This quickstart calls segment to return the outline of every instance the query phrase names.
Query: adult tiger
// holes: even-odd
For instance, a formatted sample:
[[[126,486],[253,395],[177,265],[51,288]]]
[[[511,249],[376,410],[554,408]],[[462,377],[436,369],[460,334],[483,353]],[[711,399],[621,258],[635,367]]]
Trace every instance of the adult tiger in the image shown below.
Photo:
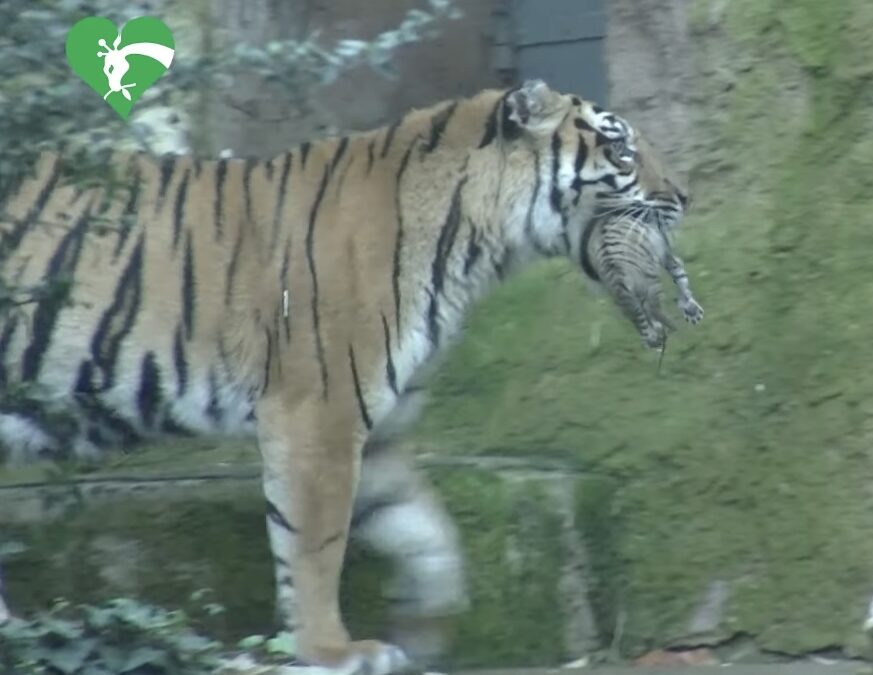
[[[374,675],[400,670],[408,660],[399,648],[377,641],[350,642],[338,607],[338,582],[350,527],[400,564],[396,590],[404,609],[432,615],[460,607],[466,600],[454,527],[430,490],[387,441],[394,424],[414,401],[420,367],[458,330],[464,310],[491,285],[524,263],[547,256],[565,255],[581,264],[581,234],[595,209],[639,208],[661,222],[679,219],[686,201],[632,127],[616,115],[537,81],[415,111],[386,129],[305,144],[268,161],[226,160],[203,162],[186,157],[116,157],[132,188],[111,199],[103,188],[80,190],[62,185],[59,160],[48,155],[8,201],[0,246],[3,280],[31,287],[50,277],[70,279],[65,298],[50,292],[22,314],[10,313],[0,328],[0,380],[8,394],[13,383],[34,384],[53,413],[68,410],[67,425],[52,427],[31,400],[7,396],[0,409],[0,440],[14,459],[36,454],[94,456],[98,447],[161,432],[256,433],[264,462],[263,483],[279,605],[305,662],[362,669]],[[96,221],[128,223],[111,233],[92,227]]]

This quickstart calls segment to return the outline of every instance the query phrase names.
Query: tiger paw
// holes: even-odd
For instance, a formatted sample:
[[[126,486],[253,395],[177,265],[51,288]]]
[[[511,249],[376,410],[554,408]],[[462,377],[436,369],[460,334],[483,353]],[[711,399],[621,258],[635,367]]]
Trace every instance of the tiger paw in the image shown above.
[[[680,297],[677,303],[680,310],[685,320],[694,325],[698,324],[703,318],[704,311],[700,304],[691,296]]]
[[[301,649],[301,660],[308,664],[326,669],[338,675],[402,675],[420,672],[400,648],[383,642],[371,640],[349,642],[345,646],[317,647],[307,650]]]

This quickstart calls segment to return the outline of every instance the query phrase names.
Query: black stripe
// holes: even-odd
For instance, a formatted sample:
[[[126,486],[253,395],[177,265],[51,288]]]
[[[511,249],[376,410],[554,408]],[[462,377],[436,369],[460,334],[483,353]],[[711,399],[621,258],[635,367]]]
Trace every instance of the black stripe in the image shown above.
[[[368,143],[367,152],[367,156],[368,154],[366,173],[368,175],[370,174],[374,161],[374,151],[375,139],[373,139]]]
[[[286,340],[290,340],[291,308],[291,304],[290,289],[288,283],[288,276],[290,263],[291,247],[291,241],[289,236],[286,244],[283,256],[283,260],[281,272],[281,281],[283,293],[282,301],[284,310],[284,293],[288,292],[288,311],[287,315],[283,315],[283,319],[285,330]]]
[[[266,498],[266,501],[267,518],[276,525],[294,534],[297,534],[297,529],[292,526],[272,501]]]
[[[223,236],[223,193],[227,172],[227,159],[219,159],[216,164],[215,181],[214,217],[215,235],[216,240],[221,240]]]
[[[300,150],[301,148],[301,168],[305,168],[306,163],[309,153],[311,149],[311,143],[308,141],[302,144]]]
[[[272,158],[265,162],[264,167],[265,173],[265,177],[268,182],[272,182],[274,171],[274,159]]]
[[[195,159],[193,165],[195,178],[199,178],[201,174],[202,170],[202,159]]]
[[[320,321],[318,304],[319,300],[319,290],[314,258],[314,228],[318,212],[327,184],[329,176],[329,168],[325,167],[322,179],[311,210],[306,239],[306,253],[312,284],[312,300],[311,304],[316,346],[316,355],[319,362],[322,386],[322,397],[326,400],[328,396],[328,383],[327,366],[324,356],[323,344],[320,329]]]
[[[622,187],[615,190],[615,194],[624,194],[628,192],[634,188],[637,184],[637,176],[634,177],[629,183]]]
[[[391,389],[395,395],[399,395],[396,378],[396,374],[391,347],[390,332],[387,320],[383,312],[381,316],[383,327],[387,362],[386,365],[386,370],[388,382]]]
[[[119,237],[113,255],[115,261],[120,255],[135,224],[136,216],[141,189],[142,176],[137,157],[134,156],[131,163],[133,164],[133,173],[129,187],[128,200],[123,210],[120,220]]]
[[[550,201],[553,211],[560,214],[562,210],[561,197],[561,193],[558,184],[558,175],[560,167],[560,162],[561,140],[557,131],[552,136],[551,146],[552,158],[552,181]]]
[[[208,379],[210,394],[210,399],[206,411],[207,416],[211,418],[214,422],[219,423],[223,416],[223,412],[221,408],[218,393],[218,383],[217,376],[214,369],[209,369]]]
[[[387,131],[380,154],[381,158],[385,158],[390,148],[397,130],[403,121],[403,117],[390,126]]]
[[[232,291],[238,266],[243,240],[244,231],[241,227],[238,231],[236,240],[233,248],[230,262],[227,269],[225,283],[225,293],[224,302],[226,307],[230,307],[232,296]]]
[[[98,439],[98,445],[119,445],[123,447],[132,445],[138,442],[142,437],[135,427],[117,413],[101,403],[93,395],[76,395],[76,400],[79,407],[84,413],[92,428],[89,433],[89,437]],[[105,438],[108,432],[110,438]]]
[[[558,181],[558,175],[560,167],[561,151],[561,140],[557,131],[552,135],[551,151],[552,149],[552,182],[550,198],[552,209],[561,216],[562,228],[561,235],[565,251],[570,251],[570,244],[569,235],[567,229],[567,216],[562,206],[562,195]]]
[[[104,408],[100,413],[95,412],[90,416],[91,424],[87,432],[87,437],[90,442],[99,447],[106,447],[123,448],[133,446],[141,440],[141,436],[131,424],[113,412]]]
[[[92,394],[96,392],[96,388],[94,382],[94,362],[87,359],[80,363],[79,371],[74,389],[74,394]]]
[[[438,113],[434,115],[431,121],[431,131],[429,140],[424,149],[425,152],[430,153],[434,151],[438,146],[448,124],[458,105],[457,101],[452,103]]]
[[[401,297],[400,286],[401,264],[401,253],[404,235],[401,199],[401,184],[403,175],[407,167],[415,142],[413,142],[408,149],[403,158],[397,173],[395,184],[395,206],[397,214],[397,231],[393,259],[392,282],[395,304],[395,323],[398,336],[400,335],[401,313]]]
[[[165,199],[168,188],[175,170],[176,162],[176,156],[172,154],[167,154],[162,157],[160,161],[159,174],[160,172],[157,198],[155,204],[155,213],[157,213],[161,208]]]
[[[344,135],[339,142],[330,165],[330,170],[332,174],[334,172],[342,157],[347,149],[349,142],[349,138]]]
[[[336,187],[334,193],[335,199],[340,199],[341,192],[346,176],[348,173],[355,160],[356,155],[351,155],[348,161],[345,165],[342,171],[335,182]]]
[[[321,543],[316,549],[316,553],[322,551],[330,545],[338,542],[345,538],[345,531],[340,531],[335,533],[324,538]]]
[[[137,397],[138,406],[141,418],[147,428],[152,428],[162,399],[160,371],[154,351],[148,351],[142,361],[141,368],[140,385]]]
[[[265,395],[269,389],[270,379],[270,373],[273,356],[273,338],[268,328],[264,327],[267,343],[267,350],[264,369],[264,376],[261,394]]]
[[[111,388],[114,382],[114,370],[121,342],[132,329],[140,306],[142,277],[144,236],[141,235],[116,287],[112,303],[103,314],[92,338],[91,349],[94,362],[102,371],[103,382],[98,389],[103,390]]]
[[[384,495],[368,501],[361,506],[356,506],[351,519],[351,529],[358,529],[364,527],[374,517],[383,510],[397,506],[404,501],[395,495]]]
[[[173,346],[173,356],[177,379],[177,395],[181,397],[186,392],[188,380],[188,364],[186,358],[183,333],[183,328],[180,322],[175,330]]]
[[[495,104],[487,119],[485,130],[483,137],[479,144],[478,148],[481,149],[491,144],[497,136],[498,132],[498,124],[501,107],[505,99],[505,94]]]
[[[193,334],[195,314],[195,293],[194,260],[193,246],[191,233],[189,230],[186,234],[185,254],[183,266],[183,280],[181,292],[182,300],[182,318],[185,329],[185,335],[186,339],[190,340]]]
[[[175,436],[195,437],[196,433],[183,426],[169,414],[165,414],[161,422],[161,432]]]
[[[243,186],[245,213],[247,222],[251,223],[253,218],[251,188],[251,175],[253,170],[259,161],[254,158],[248,158],[245,162],[243,177]]]
[[[0,261],[6,258],[19,244],[21,240],[34,223],[38,220],[58,182],[61,172],[61,161],[57,159],[44,185],[26,214],[8,233],[0,234]]]
[[[607,174],[598,181],[605,183],[614,191],[617,189],[617,184],[615,176],[611,174]]]
[[[284,154],[284,160],[279,185],[273,223],[273,228],[271,244],[271,250],[274,250],[278,239],[279,228],[286,195],[286,188],[292,164],[292,154],[290,152]]]
[[[579,145],[576,148],[576,159],[573,165],[576,174],[570,187],[576,191],[576,195],[573,199],[573,206],[579,206],[579,200],[582,196],[582,189],[585,183],[582,179],[582,170],[585,166],[585,162],[588,158],[588,147],[585,142],[585,139],[580,135],[577,141]]]
[[[13,314],[6,319],[4,324],[2,334],[0,334],[0,388],[6,387],[8,381],[8,377],[4,362],[7,350],[8,350],[18,324],[19,318],[18,314]]]
[[[372,429],[372,422],[363,395],[358,374],[353,347],[350,344],[348,350],[350,367],[352,375],[354,388],[361,416],[365,426],[368,431]]]
[[[471,226],[467,249],[464,262],[464,275],[469,275],[473,267],[480,257],[482,252],[482,248],[478,242],[478,231],[475,226]]]
[[[453,193],[451,204],[437,242],[437,248],[432,267],[432,289],[428,313],[428,334],[431,342],[435,347],[439,341],[440,326],[438,320],[438,309],[439,295],[444,287],[446,267],[460,226],[461,218],[461,192],[468,179],[464,177],[457,185]]]
[[[577,129],[597,133],[595,129],[586,121],[580,118],[576,118],[574,121],[574,124]]]
[[[48,264],[44,278],[51,286],[51,290],[39,303],[33,315],[32,324],[32,338],[22,357],[22,379],[27,382],[35,380],[38,375],[44,355],[49,346],[55,323],[62,309],[67,303],[73,287],[73,278],[86,232],[94,200],[93,196],[76,223],[62,239]]]
[[[512,106],[508,105],[508,97],[518,89],[508,91],[503,98],[503,104],[500,117],[501,123],[500,134],[503,139],[511,141],[518,139],[521,135],[523,130],[521,124],[510,117],[513,110]],[[527,123],[529,116],[529,111],[520,111],[524,116],[524,122]]]
[[[591,279],[595,281],[600,281],[600,277],[594,268],[591,262],[588,247],[593,230],[595,226],[595,221],[592,217],[586,225],[583,231],[580,244],[580,264],[585,274]]]
[[[580,175],[582,171],[588,155],[588,149],[584,139],[579,135],[578,140],[577,152],[574,163],[575,175]]]
[[[190,173],[190,169],[186,169],[177,189],[176,197],[174,206],[173,223],[173,249],[177,249],[183,223],[185,207],[187,199],[187,192]]]

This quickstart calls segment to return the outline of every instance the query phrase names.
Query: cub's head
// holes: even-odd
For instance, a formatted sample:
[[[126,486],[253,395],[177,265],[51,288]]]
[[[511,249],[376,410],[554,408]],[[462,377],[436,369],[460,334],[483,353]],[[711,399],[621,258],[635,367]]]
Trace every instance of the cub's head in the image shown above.
[[[502,101],[502,129],[505,139],[533,148],[538,159],[539,205],[528,212],[525,235],[536,251],[552,255],[564,253],[579,261],[586,226],[594,214],[630,215],[666,232],[678,224],[690,200],[640,133],[623,118],[579,97],[556,92],[540,81],[528,81],[518,88],[507,92]]]

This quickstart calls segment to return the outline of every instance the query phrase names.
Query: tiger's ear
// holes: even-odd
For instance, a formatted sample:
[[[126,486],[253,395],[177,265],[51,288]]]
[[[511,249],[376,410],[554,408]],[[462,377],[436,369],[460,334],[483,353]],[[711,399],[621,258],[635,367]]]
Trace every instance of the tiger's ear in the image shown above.
[[[562,111],[563,96],[549,88],[543,80],[527,80],[520,87],[508,93],[505,104],[505,120],[519,129],[525,129],[535,132],[551,132],[555,126],[557,114]]]

